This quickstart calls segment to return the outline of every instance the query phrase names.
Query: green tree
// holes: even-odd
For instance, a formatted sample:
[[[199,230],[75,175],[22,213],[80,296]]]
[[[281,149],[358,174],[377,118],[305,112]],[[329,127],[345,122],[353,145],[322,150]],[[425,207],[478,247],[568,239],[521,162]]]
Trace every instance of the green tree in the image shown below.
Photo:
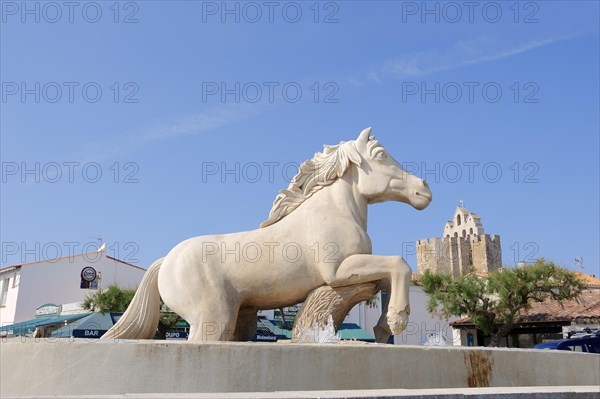
[[[163,340],[166,339],[166,333],[170,330],[176,327],[179,322],[183,319],[167,307],[161,299],[161,314],[155,338]]]
[[[82,303],[82,308],[88,310],[101,313],[120,312],[124,312],[135,295],[136,289],[125,289],[121,288],[116,285],[112,285],[102,291],[98,291],[93,294],[87,296]]]
[[[105,290],[96,292],[86,297],[81,305],[83,309],[102,313],[119,312],[123,312],[127,309],[135,294],[137,289],[127,289],[121,288],[116,285],[111,285]],[[157,331],[156,339],[166,339],[166,332],[170,329],[174,328],[181,319],[179,316],[168,309],[161,300],[161,314]]]
[[[429,295],[428,308],[429,313],[437,313],[447,318],[451,316],[468,316],[471,320],[486,336],[490,336],[490,346],[499,346],[500,341],[520,319],[525,311],[531,307],[531,303],[551,299],[559,301],[576,299],[585,287],[575,273],[542,259],[532,265],[493,272],[484,277],[474,274],[467,274],[457,278],[448,275],[425,272],[420,282],[424,290]]]

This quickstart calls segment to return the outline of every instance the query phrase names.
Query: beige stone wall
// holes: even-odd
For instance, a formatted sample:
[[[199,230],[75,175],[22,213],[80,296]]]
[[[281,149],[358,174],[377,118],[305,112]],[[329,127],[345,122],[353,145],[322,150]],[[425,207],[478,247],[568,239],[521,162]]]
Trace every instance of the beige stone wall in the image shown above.
[[[416,244],[417,254],[417,265],[418,271],[421,275],[427,270],[437,271],[445,273],[452,273],[452,266],[451,266],[453,257],[452,250],[452,246],[448,240],[437,238],[418,240]]]
[[[488,271],[496,271],[502,267],[502,262],[501,243],[499,235],[491,235],[493,236],[486,235],[487,242],[486,245],[488,261]]]
[[[486,236],[474,238],[471,243],[472,253],[472,264],[474,271],[479,272],[487,272],[487,251],[485,237]]]
[[[448,264],[445,269],[448,274],[456,275],[458,272],[458,263],[460,256],[459,250],[457,245],[458,239],[454,237],[444,238],[442,246],[443,245],[445,249],[445,260]]]
[[[470,235],[465,238],[459,237],[429,238],[417,241],[416,245],[417,251],[417,269],[420,274],[427,270],[450,274],[456,277],[472,271],[481,272],[497,271],[502,265],[500,236],[491,235]]]
[[[473,263],[472,254],[471,237],[467,236],[466,238],[458,238],[457,245],[458,251],[460,255],[458,261],[457,269],[454,275],[457,277],[461,275],[469,272],[472,268]]]

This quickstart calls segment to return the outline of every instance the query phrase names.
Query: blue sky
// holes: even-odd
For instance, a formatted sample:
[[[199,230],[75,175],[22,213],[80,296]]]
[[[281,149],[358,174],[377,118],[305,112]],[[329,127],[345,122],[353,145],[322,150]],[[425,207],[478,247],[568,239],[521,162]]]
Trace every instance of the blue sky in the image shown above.
[[[399,202],[374,205],[369,210],[369,230],[376,254],[402,254],[416,271],[413,242],[421,238],[441,236],[444,222],[451,217],[459,200],[481,216],[487,233],[501,235],[504,265],[541,256],[580,271],[573,258],[582,256],[584,271],[599,275],[599,5],[592,1],[482,2],[409,2],[395,1],[281,2],[248,2],[152,1],[122,2],[76,2],[71,11],[60,3],[3,1],[0,45],[2,190],[1,195],[2,267],[90,249],[98,236],[109,244],[109,254],[145,267],[189,236],[255,229],[266,218],[277,191],[286,187],[295,167],[325,145],[352,139],[367,125],[400,163],[429,181],[435,201],[421,213]]]

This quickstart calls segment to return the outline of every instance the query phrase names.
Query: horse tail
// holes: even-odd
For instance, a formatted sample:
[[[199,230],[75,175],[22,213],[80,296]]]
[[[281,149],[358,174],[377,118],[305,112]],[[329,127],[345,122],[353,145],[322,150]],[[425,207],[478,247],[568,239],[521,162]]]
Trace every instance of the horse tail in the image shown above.
[[[160,258],[151,265],[147,270],[131,302],[126,310],[117,323],[108,330],[101,338],[106,339],[150,339],[154,337],[158,325],[160,313],[160,296],[158,288],[158,273],[165,258]]]

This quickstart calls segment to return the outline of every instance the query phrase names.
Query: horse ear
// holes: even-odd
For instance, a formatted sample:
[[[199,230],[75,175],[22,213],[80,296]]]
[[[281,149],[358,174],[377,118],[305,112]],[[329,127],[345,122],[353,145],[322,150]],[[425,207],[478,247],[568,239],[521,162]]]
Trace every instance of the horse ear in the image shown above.
[[[356,143],[360,146],[366,145],[369,140],[372,128],[370,126],[362,131],[356,141],[358,142]]]

